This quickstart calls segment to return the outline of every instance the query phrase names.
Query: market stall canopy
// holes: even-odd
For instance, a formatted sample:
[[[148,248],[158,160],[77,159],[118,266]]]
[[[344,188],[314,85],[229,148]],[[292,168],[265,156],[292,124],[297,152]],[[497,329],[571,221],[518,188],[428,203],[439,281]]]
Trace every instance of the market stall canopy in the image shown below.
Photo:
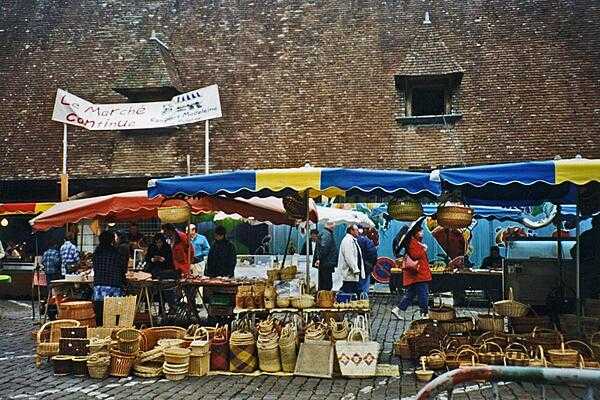
[[[56,203],[41,202],[37,203],[0,203],[0,215],[32,215],[39,214],[47,210],[52,207]]]
[[[546,201],[558,204],[576,204],[578,188],[586,192],[597,191],[600,183],[600,160],[576,158],[574,159],[538,161],[476,166],[472,167],[443,169],[432,173],[432,180],[440,182],[443,189],[448,190],[460,190],[468,204],[513,206],[524,205],[535,205]]]
[[[173,200],[167,201],[161,196],[150,199],[145,191],[135,191],[76,200],[59,203],[30,221],[34,230],[42,231],[55,227],[61,227],[68,223],[75,223],[86,219],[91,220],[100,218],[109,221],[119,222],[151,219],[158,218],[158,208],[162,205],[173,205]],[[263,221],[269,221],[275,224],[288,224],[292,225],[297,222],[286,215],[281,199],[268,198],[232,199],[220,197],[206,197],[188,200],[193,214],[209,212],[223,211],[227,213],[236,213],[246,218],[252,218]],[[316,222],[318,217],[315,204],[311,201],[311,220]]]
[[[529,215],[519,208],[513,207],[487,206],[473,206],[474,216],[477,219],[521,222],[524,217],[529,217]],[[430,216],[436,213],[438,208],[438,204],[423,204],[424,215]],[[561,214],[575,215],[576,211],[575,205],[563,205],[561,208]]]
[[[304,168],[254,170],[246,170],[224,173],[152,180],[148,181],[148,197],[163,195],[168,197],[185,196],[220,195],[248,198],[254,196],[285,196],[308,190],[310,198],[322,195],[329,197],[371,195],[379,196],[394,195],[408,195],[437,197],[440,193],[439,183],[431,181],[426,173],[402,171],[358,169],[302,167]]]

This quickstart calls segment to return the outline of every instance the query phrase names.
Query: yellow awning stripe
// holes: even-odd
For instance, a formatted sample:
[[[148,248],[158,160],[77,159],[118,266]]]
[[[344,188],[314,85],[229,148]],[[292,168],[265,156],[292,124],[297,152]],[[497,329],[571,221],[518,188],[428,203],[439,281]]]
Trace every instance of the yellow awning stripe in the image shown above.
[[[567,182],[571,182],[580,185],[595,181],[600,182],[600,160],[572,159],[567,160],[559,160],[555,161],[555,180],[557,184]]]

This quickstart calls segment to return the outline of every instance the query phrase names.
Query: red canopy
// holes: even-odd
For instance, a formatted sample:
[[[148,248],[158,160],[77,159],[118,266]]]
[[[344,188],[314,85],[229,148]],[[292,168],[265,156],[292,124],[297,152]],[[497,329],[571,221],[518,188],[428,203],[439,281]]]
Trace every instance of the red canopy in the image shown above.
[[[100,219],[117,222],[143,220],[158,218],[158,207],[163,206],[171,206],[183,203],[174,199],[166,200],[161,196],[152,199],[148,198],[146,191],[136,191],[63,202],[56,205],[29,221],[34,230],[41,231],[63,226],[68,223],[76,223],[85,219]],[[188,200],[194,214],[221,211],[232,214],[239,214],[246,218],[253,218],[259,221],[267,221],[277,224],[295,225],[296,221],[288,217],[285,213],[282,200],[275,197],[243,199],[239,198],[231,199],[219,196],[217,197],[205,197]],[[310,211],[311,220],[316,222],[318,218],[315,204],[311,200]]]
[[[44,203],[0,203],[0,215],[15,215],[32,214],[30,215],[38,214],[51,208],[55,203],[48,203],[42,202]]]

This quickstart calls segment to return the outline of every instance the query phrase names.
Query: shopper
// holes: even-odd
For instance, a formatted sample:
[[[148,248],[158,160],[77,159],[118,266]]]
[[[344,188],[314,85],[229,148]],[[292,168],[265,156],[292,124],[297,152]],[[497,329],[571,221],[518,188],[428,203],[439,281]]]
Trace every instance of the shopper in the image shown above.
[[[210,250],[210,245],[207,239],[204,235],[198,233],[196,225],[190,223],[188,230],[190,233],[191,240],[195,255],[194,260],[195,264],[204,262]]]
[[[191,262],[194,257],[194,252],[193,247],[191,247],[188,239],[188,235],[176,229],[173,224],[168,223],[163,225],[162,228],[165,235],[171,242],[172,258],[175,269],[179,271],[182,277],[186,277],[190,274]]]
[[[432,279],[431,272],[427,256],[427,246],[422,243],[423,237],[423,230],[421,224],[425,217],[421,217],[410,226],[407,232],[400,241],[399,246],[405,250],[404,258],[403,279],[403,285],[405,289],[405,293],[400,302],[399,306],[392,309],[392,313],[399,319],[406,319],[400,315],[400,311],[405,312],[412,303],[414,298],[417,297],[422,317],[425,318],[428,313],[428,307],[429,283]]]
[[[347,232],[340,245],[340,250],[338,260],[338,267],[341,270],[343,282],[340,292],[345,293],[352,293],[359,296],[361,292],[359,281],[365,278],[365,273],[362,253],[359,245],[356,239],[358,236],[358,229],[357,225],[352,225],[347,228]]]
[[[179,271],[175,270],[173,266],[172,254],[171,249],[163,234],[157,232],[154,236],[149,246],[145,257],[146,265],[146,270],[152,274],[153,278],[158,279],[179,279]]]
[[[60,248],[61,264],[61,275],[63,276],[74,271],[76,267],[80,261],[80,255],[79,251],[75,245],[73,244],[74,240],[74,235],[71,231],[66,233],[64,242]]]
[[[132,255],[130,243],[129,238],[127,232],[121,230],[117,230],[115,234],[116,240],[116,245],[117,249],[123,258],[123,261],[127,270],[129,267],[129,261]]]
[[[123,296],[126,280],[126,265],[123,257],[115,246],[115,235],[113,231],[108,230],[101,233],[98,246],[94,252],[92,260],[94,275],[94,284],[93,295],[94,307],[96,315],[96,322],[99,327],[103,324],[103,309],[104,299],[108,297]]]
[[[58,244],[55,239],[51,238],[48,243],[48,248],[42,256],[42,260],[41,262],[44,267],[47,282],[58,280],[63,278],[61,271],[61,259],[60,252],[58,248]]]
[[[338,263],[338,250],[334,235],[334,223],[327,223],[324,230],[321,235],[316,247],[313,265],[318,269],[318,290],[332,290],[333,284],[333,278],[332,276]]]
[[[370,228],[361,226],[359,226],[359,234],[356,239],[361,250],[363,263],[365,272],[365,277],[360,280],[359,283],[361,293],[368,296],[371,280],[371,274],[374,266],[377,261],[377,248],[373,241],[369,238],[368,233]]]
[[[216,277],[220,276],[229,277],[234,277],[235,267],[237,263],[237,258],[235,246],[226,237],[226,229],[222,226],[218,225],[215,229],[214,233],[215,239],[208,255],[206,266],[205,275],[209,277]]]

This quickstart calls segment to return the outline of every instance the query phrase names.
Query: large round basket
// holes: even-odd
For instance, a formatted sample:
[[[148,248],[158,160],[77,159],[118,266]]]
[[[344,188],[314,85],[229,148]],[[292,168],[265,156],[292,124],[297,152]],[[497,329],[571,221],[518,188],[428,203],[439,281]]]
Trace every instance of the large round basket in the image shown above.
[[[123,353],[119,351],[115,350],[111,350],[110,355],[110,375],[117,377],[127,377],[136,360],[136,354],[131,354]]]
[[[158,218],[164,223],[172,223],[174,224],[187,222],[191,214],[190,206],[184,205],[186,206],[174,206],[158,207]]]
[[[164,354],[165,362],[172,364],[188,364],[191,352],[190,348],[183,348],[173,347],[164,350]]]
[[[141,351],[147,351],[152,350],[157,344],[159,340],[164,339],[183,339],[187,332],[185,328],[174,326],[163,326],[157,327],[148,328],[141,330],[142,339],[141,342]]]
[[[140,343],[141,333],[137,329],[131,328],[126,328],[118,331],[117,336],[119,350],[124,353],[131,354],[137,353],[140,348]]]
[[[457,229],[467,228],[471,225],[473,218],[473,211],[470,207],[460,204],[445,204],[439,206],[437,210],[437,221],[439,225],[446,228]]]
[[[77,320],[81,322],[85,322],[85,324],[81,324],[91,327],[95,327],[95,313],[93,307],[92,301],[70,301],[68,302],[63,302],[58,304],[58,319],[70,319]]]
[[[413,199],[407,198],[409,199],[393,199],[389,201],[388,206],[388,214],[393,218],[400,221],[414,221],[423,215],[423,208],[420,202]]]
[[[483,331],[500,332],[504,332],[504,317],[499,315],[491,314],[478,314],[477,319],[477,328]]]

